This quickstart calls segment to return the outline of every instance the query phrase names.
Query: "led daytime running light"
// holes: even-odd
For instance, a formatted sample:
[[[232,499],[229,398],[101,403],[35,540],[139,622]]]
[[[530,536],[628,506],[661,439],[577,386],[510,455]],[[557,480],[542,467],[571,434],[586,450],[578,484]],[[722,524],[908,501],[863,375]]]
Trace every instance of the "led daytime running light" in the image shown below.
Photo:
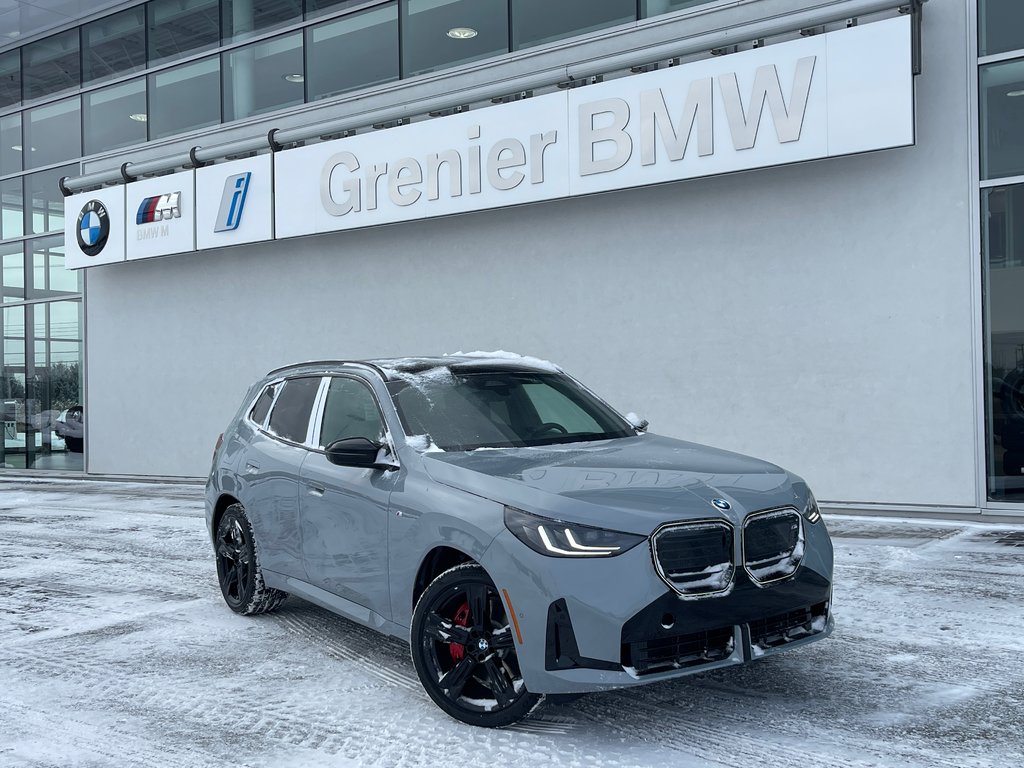
[[[546,549],[555,554],[571,556],[610,555],[620,550],[620,547],[594,547],[579,544],[574,538],[570,529],[564,529],[565,536],[570,545],[574,549],[570,550],[563,549],[554,545],[545,528],[542,524],[537,527],[539,535]]]

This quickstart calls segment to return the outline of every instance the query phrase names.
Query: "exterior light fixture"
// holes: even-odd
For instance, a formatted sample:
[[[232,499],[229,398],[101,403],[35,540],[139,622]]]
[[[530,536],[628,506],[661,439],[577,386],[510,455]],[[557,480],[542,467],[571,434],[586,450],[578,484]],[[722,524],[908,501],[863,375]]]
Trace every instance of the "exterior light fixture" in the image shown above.
[[[1010,91],[1005,94],[1009,97],[1017,97],[1024,96],[1024,90],[1014,90]]]
[[[139,122],[148,122],[148,117],[147,113],[133,113],[128,116],[131,120]]]
[[[453,39],[460,40],[470,39],[476,37],[478,33],[475,29],[467,27],[455,27],[448,30],[447,36]]]
[[[286,74],[282,76],[282,79],[290,83],[303,83],[305,79],[303,73],[294,73],[290,74]]]

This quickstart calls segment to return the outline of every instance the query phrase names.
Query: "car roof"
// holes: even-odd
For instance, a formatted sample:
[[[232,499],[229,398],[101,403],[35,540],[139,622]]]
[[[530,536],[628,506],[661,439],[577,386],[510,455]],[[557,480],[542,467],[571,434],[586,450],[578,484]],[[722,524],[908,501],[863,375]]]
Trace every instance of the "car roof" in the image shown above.
[[[268,372],[268,377],[290,374],[358,368],[372,371],[386,381],[402,378],[401,374],[415,374],[444,367],[451,369],[457,367],[461,370],[472,369],[561,372],[557,366],[542,360],[505,353],[472,353],[467,355],[452,355],[372,359],[368,360],[323,360],[302,362],[281,367]]]

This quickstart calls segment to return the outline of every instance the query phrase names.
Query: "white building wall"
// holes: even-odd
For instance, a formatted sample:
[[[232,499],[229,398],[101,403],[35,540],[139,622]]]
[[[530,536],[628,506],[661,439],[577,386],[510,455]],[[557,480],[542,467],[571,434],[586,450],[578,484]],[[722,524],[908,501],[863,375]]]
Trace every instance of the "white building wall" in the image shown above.
[[[357,358],[501,348],[555,360],[622,410],[637,410],[652,420],[652,430],[767,458],[804,476],[821,499],[837,502],[976,506],[978,497],[972,277],[977,265],[971,242],[966,4],[937,1],[926,5],[924,74],[917,78],[917,147],[504,210],[89,269],[87,287],[89,472],[201,477],[207,471],[214,443],[250,382],[275,366],[311,358]]]

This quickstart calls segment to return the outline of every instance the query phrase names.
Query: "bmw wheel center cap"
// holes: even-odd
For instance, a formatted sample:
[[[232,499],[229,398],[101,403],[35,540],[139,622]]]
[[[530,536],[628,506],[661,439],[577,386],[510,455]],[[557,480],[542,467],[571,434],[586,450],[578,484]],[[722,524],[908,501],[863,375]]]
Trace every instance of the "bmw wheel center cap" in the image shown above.
[[[724,499],[718,498],[714,498],[711,503],[717,508],[723,511],[727,511],[731,509],[731,504]]]

